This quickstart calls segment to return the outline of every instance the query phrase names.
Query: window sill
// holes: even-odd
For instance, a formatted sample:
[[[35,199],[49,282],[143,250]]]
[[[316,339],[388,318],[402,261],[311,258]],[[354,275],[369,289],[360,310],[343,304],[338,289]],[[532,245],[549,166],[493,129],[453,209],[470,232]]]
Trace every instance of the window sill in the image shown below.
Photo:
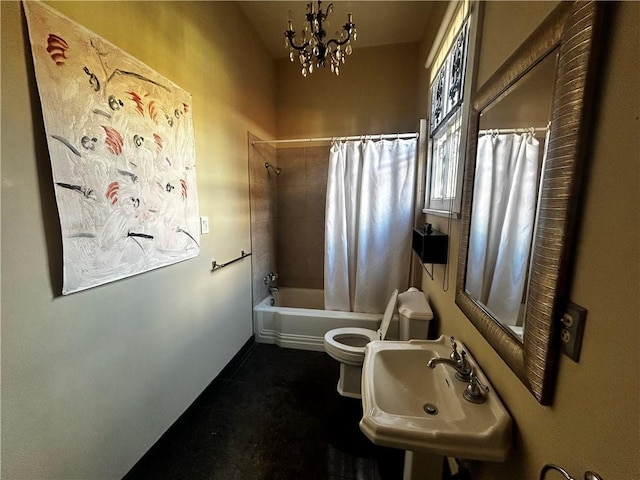
[[[427,208],[423,208],[422,211],[424,213],[430,215],[438,216],[448,218],[459,219],[460,217],[460,213],[458,212],[452,212],[445,210],[440,210]]]

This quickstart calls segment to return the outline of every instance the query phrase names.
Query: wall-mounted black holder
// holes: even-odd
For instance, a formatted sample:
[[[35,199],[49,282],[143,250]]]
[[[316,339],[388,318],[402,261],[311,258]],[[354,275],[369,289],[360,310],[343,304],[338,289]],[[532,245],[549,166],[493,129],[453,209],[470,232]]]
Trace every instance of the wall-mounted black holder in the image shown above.
[[[448,260],[448,235],[436,230],[432,229],[429,223],[423,228],[413,228],[413,235],[412,246],[422,264],[446,264]],[[433,266],[431,272],[427,272],[433,280]]]

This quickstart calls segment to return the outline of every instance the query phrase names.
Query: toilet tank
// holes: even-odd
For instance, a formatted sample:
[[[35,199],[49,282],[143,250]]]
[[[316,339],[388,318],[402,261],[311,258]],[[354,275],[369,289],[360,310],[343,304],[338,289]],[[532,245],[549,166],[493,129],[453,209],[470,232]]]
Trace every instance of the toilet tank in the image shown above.
[[[429,325],[430,321],[433,317],[433,313],[423,292],[411,286],[406,292],[398,294],[399,332],[399,340],[420,339],[427,339]]]

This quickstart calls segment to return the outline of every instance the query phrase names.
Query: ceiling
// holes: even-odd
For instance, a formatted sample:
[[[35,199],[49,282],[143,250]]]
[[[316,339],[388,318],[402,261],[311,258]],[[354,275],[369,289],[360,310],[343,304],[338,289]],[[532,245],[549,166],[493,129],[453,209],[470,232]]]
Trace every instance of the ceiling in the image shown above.
[[[329,18],[329,25],[326,29],[329,38],[334,38],[336,33],[347,20],[347,14],[351,11],[358,34],[353,48],[420,41],[424,32],[433,5],[433,1],[356,1],[335,1],[322,3],[323,11],[330,3],[334,3],[333,12]],[[299,32],[303,24],[307,1],[238,1],[239,5],[243,10],[274,59],[286,57],[290,53],[284,46],[284,32],[287,27],[288,14],[291,10],[294,30]]]

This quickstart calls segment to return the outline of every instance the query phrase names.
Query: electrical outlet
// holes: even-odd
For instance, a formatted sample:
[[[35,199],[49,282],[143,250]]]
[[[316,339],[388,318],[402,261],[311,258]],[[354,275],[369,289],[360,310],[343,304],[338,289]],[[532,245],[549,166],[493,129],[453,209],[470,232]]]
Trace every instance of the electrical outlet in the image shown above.
[[[209,221],[207,216],[202,216],[200,217],[201,229],[201,234],[208,234],[209,232]]]
[[[570,302],[568,302],[564,313],[561,319],[562,324],[560,334],[562,352],[578,363],[580,354],[585,325],[587,310],[580,306]]]

